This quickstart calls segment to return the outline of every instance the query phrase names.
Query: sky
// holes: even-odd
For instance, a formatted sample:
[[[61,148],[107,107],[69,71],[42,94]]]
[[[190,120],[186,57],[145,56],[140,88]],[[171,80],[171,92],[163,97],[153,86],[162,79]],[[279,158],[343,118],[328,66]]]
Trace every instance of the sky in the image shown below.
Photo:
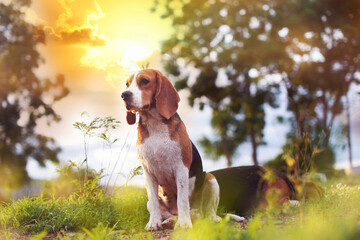
[[[162,69],[161,60],[161,42],[170,37],[172,33],[171,23],[167,20],[161,19],[160,14],[149,11],[154,1],[146,0],[51,0],[33,0],[31,7],[26,12],[26,19],[35,24],[42,24],[46,32],[47,42],[38,48],[45,61],[36,72],[39,77],[53,77],[58,73],[64,74],[70,94],[60,101],[54,104],[54,110],[62,116],[62,121],[48,126],[45,120],[39,121],[37,131],[48,136],[54,137],[63,150],[59,156],[63,165],[69,160],[80,163],[84,157],[84,147],[81,133],[71,125],[76,121],[88,121],[90,118],[112,116],[121,121],[121,127],[112,134],[120,139],[111,148],[96,138],[92,138],[89,143],[89,165],[98,170],[104,168],[105,174],[110,175],[113,169],[118,183],[123,183],[130,170],[140,165],[135,152],[136,132],[136,126],[127,126],[125,119],[125,108],[120,96],[125,87],[125,81],[138,66],[147,62],[151,68]],[[274,157],[281,152],[281,147],[285,142],[285,136],[290,127],[279,123],[275,119],[280,115],[286,115],[286,95],[281,94],[281,108],[274,110],[267,109],[265,136],[265,140],[268,144],[259,148],[259,159],[261,163]],[[204,135],[210,136],[213,132],[210,126],[211,111],[207,107],[203,112],[191,107],[187,103],[187,92],[181,90],[180,94],[181,100],[178,111],[186,125],[190,137],[195,143]],[[56,176],[56,166],[48,162],[47,168],[40,168],[36,162],[32,160],[28,164],[27,168],[31,177],[37,179],[48,179]],[[247,143],[240,147],[235,165],[246,165],[251,164],[251,145]],[[204,169],[208,171],[225,167],[225,160],[221,159],[217,162],[213,162],[202,154]],[[359,134],[353,134],[354,158],[360,161],[360,150],[356,150],[356,144],[360,143]],[[347,167],[346,161],[339,161],[346,159],[346,152],[339,152],[338,159],[338,167]],[[353,106],[352,122],[358,121],[360,115],[356,113],[360,106]],[[131,183],[142,184],[142,177],[136,177]],[[81,112],[87,112],[89,117],[81,118]],[[198,146],[200,153],[204,152]],[[359,128],[354,131],[360,132]],[[105,183],[108,178],[103,179]]]

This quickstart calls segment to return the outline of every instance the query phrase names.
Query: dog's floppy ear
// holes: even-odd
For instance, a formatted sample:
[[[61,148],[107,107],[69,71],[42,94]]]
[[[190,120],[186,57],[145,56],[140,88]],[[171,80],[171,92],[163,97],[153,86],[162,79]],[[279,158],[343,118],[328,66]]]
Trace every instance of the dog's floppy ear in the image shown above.
[[[135,113],[131,112],[132,111],[127,111],[126,116],[127,123],[130,125],[133,125],[136,121],[136,117]]]
[[[155,96],[156,104],[156,109],[159,113],[162,116],[167,119],[170,119],[176,112],[178,108],[178,103],[180,100],[179,96],[176,90],[169,80],[163,75],[159,72],[157,72],[157,87]]]

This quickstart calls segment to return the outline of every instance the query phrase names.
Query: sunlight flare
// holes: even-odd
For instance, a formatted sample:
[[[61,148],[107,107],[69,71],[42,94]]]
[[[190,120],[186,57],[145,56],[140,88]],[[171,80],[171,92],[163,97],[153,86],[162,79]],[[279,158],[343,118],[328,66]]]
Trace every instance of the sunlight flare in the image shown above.
[[[94,67],[103,70],[107,72],[107,76],[106,80],[112,85],[131,74],[131,73],[140,69],[137,62],[145,59],[151,55],[153,51],[140,44],[136,43],[123,39],[115,39],[113,40],[109,40],[105,46],[91,47],[87,47],[87,53],[81,59],[81,63],[85,66]]]

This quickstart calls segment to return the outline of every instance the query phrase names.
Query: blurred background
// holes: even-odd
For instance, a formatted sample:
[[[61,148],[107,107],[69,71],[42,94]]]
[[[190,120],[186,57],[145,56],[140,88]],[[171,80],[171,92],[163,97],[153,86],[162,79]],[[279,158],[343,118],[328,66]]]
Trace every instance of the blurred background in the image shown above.
[[[125,109],[120,96],[125,87],[125,81],[133,71],[146,67],[159,69],[173,82],[181,97],[179,112],[194,143],[198,146],[206,171],[232,166],[259,164],[283,170],[296,165],[301,174],[311,169],[328,177],[338,174],[360,172],[360,101],[360,2],[356,0],[339,1],[335,0],[316,1],[308,0],[260,0],[256,1],[234,0],[139,0],[135,1],[95,0],[0,0],[0,175],[0,199],[14,198],[41,191],[43,180],[57,179],[59,171],[70,161],[85,168],[84,159],[89,167],[103,174],[102,184],[122,185],[130,179],[129,175],[139,166],[135,149],[137,126],[126,126]],[[96,117],[103,119],[110,115],[121,123],[109,129],[95,120],[97,131],[84,133],[79,126],[89,126]],[[132,178],[129,184],[142,185],[144,180],[141,175]]]

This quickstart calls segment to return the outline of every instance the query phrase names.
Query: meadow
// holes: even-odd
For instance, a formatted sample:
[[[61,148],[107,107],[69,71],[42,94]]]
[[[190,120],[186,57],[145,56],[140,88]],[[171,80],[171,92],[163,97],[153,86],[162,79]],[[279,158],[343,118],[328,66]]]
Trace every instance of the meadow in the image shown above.
[[[215,223],[202,219],[195,221],[192,229],[165,230],[156,232],[146,232],[144,229],[149,217],[146,207],[147,198],[145,189],[133,187],[122,187],[110,194],[106,194],[102,186],[95,184],[99,178],[91,178],[80,190],[79,185],[74,187],[74,192],[56,196],[53,191],[60,193],[64,185],[49,185],[41,195],[22,199],[2,204],[0,210],[0,239],[156,239],[160,238],[177,239],[309,239],[360,239],[360,176],[349,176],[331,179],[324,185],[325,195],[322,200],[304,201],[297,206],[286,205],[281,208],[270,208],[258,212],[249,218],[246,228],[226,217],[219,223]],[[220,210],[219,215],[224,216]],[[68,183],[74,181],[68,179]]]
[[[109,183],[100,183],[105,175],[102,171],[98,172],[88,167],[89,138],[96,136],[101,138],[109,144],[115,143],[117,139],[111,137],[110,130],[117,128],[119,122],[110,117],[102,118],[96,118],[88,122],[75,122],[74,127],[82,132],[84,137],[84,160],[80,165],[71,161],[58,169],[59,177],[52,180],[44,181],[42,194],[0,203],[0,239],[147,239],[266,239],[304,239],[308,240],[331,239],[360,239],[360,175],[340,176],[334,176],[326,182],[319,182],[325,193],[321,199],[308,200],[302,199],[298,205],[285,204],[280,208],[272,204],[270,198],[268,207],[249,217],[245,226],[229,219],[220,208],[218,214],[223,217],[221,223],[215,223],[204,219],[194,220],[192,229],[165,230],[153,232],[143,230],[150,216],[146,208],[147,198],[145,189],[127,185],[134,175],[142,174],[140,168],[132,170],[127,177],[127,181],[121,187],[109,187]]]

